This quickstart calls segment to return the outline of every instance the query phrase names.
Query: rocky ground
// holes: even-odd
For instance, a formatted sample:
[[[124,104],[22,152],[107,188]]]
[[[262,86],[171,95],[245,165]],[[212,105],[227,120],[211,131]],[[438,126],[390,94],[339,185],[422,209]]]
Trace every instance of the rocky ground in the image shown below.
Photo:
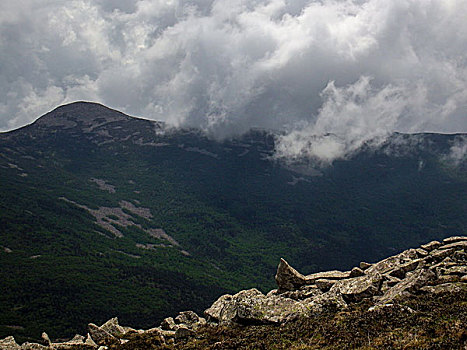
[[[320,349],[371,348],[392,349],[467,349],[467,237],[450,237],[441,242],[434,241],[415,249],[411,249],[373,264],[363,262],[348,272],[334,271],[321,272],[305,276],[298,272],[282,259],[279,264],[276,277],[278,287],[265,295],[256,289],[244,290],[234,295],[223,295],[208,308],[201,317],[191,311],[182,312],[174,318],[167,317],[159,327],[147,330],[137,330],[119,325],[115,317],[101,326],[90,323],[87,336],[76,336],[68,342],[53,343],[44,332],[42,344],[23,343],[20,347],[11,336],[0,341],[0,349],[16,350],[35,349],[205,349]]]

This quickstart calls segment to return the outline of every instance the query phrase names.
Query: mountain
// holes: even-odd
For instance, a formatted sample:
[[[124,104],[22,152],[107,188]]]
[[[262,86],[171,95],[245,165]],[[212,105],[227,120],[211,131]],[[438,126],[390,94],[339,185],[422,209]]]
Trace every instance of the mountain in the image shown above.
[[[449,156],[466,135],[418,134],[395,134],[379,147],[366,146],[350,158],[325,167],[310,163],[285,163],[273,159],[277,134],[263,130],[254,130],[243,136],[222,141],[213,140],[197,129],[172,129],[163,123],[135,118],[95,103],[79,102],[59,107],[24,128],[0,134],[0,256],[1,265],[0,337],[12,334],[25,340],[39,338],[42,330],[47,329],[54,338],[81,333],[90,319],[98,323],[115,316],[132,327],[150,327],[169,315],[189,308],[199,313],[221,294],[256,287],[264,291],[271,289],[277,260],[282,256],[305,273],[331,269],[348,269],[362,260],[375,261],[429,240],[466,234],[467,167],[465,157],[453,162]]]

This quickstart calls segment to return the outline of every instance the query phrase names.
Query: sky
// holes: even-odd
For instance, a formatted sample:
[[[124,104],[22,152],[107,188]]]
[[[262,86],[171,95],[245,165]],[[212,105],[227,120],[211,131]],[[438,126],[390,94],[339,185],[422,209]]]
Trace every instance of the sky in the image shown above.
[[[303,155],[332,159],[351,152],[369,140],[383,139],[392,132],[467,132],[467,0],[132,0],[1,0],[0,5],[0,130],[5,131],[24,126],[59,105],[79,100],[94,101],[139,117],[167,122],[176,126],[200,127],[218,139],[239,134],[256,127],[285,131],[277,147],[278,154],[293,157]]]

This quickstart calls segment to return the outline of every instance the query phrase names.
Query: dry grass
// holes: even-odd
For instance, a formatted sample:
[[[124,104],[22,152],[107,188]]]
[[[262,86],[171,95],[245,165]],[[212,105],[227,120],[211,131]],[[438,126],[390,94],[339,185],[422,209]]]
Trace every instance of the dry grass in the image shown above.
[[[465,349],[467,345],[467,290],[458,293],[439,295],[435,297],[427,295],[414,297],[404,301],[400,301],[400,305],[395,307],[388,307],[375,311],[368,311],[369,302],[363,302],[352,307],[344,312],[331,312],[311,318],[303,319],[278,326],[269,325],[218,327],[205,327],[193,338],[170,344],[164,344],[154,335],[136,335],[128,343],[112,349],[130,350],[159,349],[291,349],[295,350],[314,349]],[[411,312],[408,308],[399,306],[406,306],[415,311]]]

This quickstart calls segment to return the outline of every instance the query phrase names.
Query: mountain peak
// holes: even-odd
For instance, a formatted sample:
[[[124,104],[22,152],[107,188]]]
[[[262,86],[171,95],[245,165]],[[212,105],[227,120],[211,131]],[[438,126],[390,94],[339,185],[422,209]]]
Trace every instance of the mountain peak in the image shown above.
[[[131,117],[123,113],[98,103],[81,101],[77,101],[72,103],[60,106],[42,116],[33,123],[32,125],[42,128],[58,127],[66,129],[68,128],[72,128],[79,125],[89,130],[91,130],[96,127],[110,122],[121,121],[127,121],[131,119]]]

